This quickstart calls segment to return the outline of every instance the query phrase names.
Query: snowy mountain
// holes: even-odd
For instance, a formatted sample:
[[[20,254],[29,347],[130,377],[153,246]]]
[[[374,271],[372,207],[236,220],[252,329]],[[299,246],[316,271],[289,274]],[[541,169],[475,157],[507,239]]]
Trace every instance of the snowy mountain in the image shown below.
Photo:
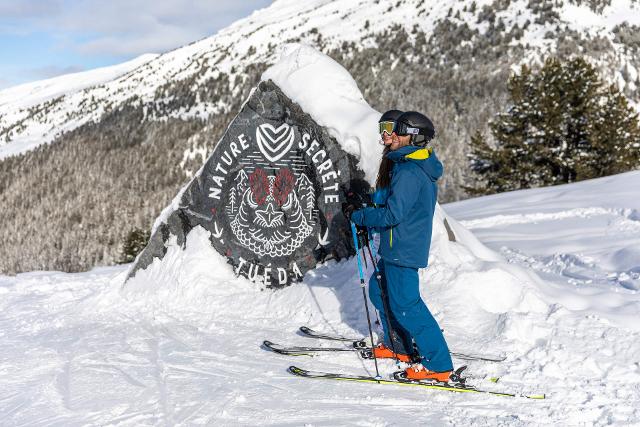
[[[53,104],[76,95],[83,98],[83,90],[91,89],[119,78],[142,65],[156,58],[159,55],[147,54],[121,64],[80,72],[64,75],[48,79],[20,85],[0,91],[0,115],[1,121],[6,127],[3,143],[0,143],[0,159],[27,151],[47,142],[52,138],[68,128],[72,128],[78,124],[61,122],[49,125],[53,119],[48,113],[40,113]],[[26,121],[36,128],[29,130],[20,127]],[[16,132],[18,136],[15,142],[11,139],[12,132]]]
[[[8,425],[60,424],[65,425],[347,425],[636,425],[640,419],[639,317],[638,262],[640,204],[631,192],[640,185],[640,172],[543,189],[521,191],[445,205],[438,212],[438,224],[446,216],[458,240],[452,243],[441,225],[435,228],[431,267],[421,272],[421,292],[440,322],[453,350],[506,355],[506,361],[497,364],[454,360],[457,366],[467,362],[477,385],[487,389],[546,393],[547,399],[540,401],[366,384],[300,379],[285,372],[292,363],[304,368],[360,374],[373,373],[373,364],[350,353],[291,358],[264,351],[259,344],[265,339],[285,344],[332,345],[295,334],[302,324],[327,332],[364,336],[367,329],[354,259],[326,263],[306,276],[303,283],[277,292],[260,292],[253,283],[235,277],[230,268],[206,242],[206,236],[191,235],[188,253],[170,247],[168,257],[188,260],[191,269],[173,277],[150,277],[121,292],[127,266],[103,268],[84,273],[33,272],[12,277],[0,276],[0,332],[1,388],[0,415]],[[393,363],[380,363],[384,374],[397,370]],[[481,379],[486,376],[500,376],[498,384]]]
[[[41,143],[51,142],[64,131],[69,131],[89,121],[97,121],[107,112],[119,109],[126,102],[142,105],[149,103],[168,103],[172,97],[165,86],[180,81],[190,81],[188,89],[196,94],[192,102],[166,110],[159,116],[151,112],[144,115],[144,119],[161,120],[167,116],[186,118],[194,117],[205,118],[229,109],[229,103],[200,95],[209,80],[227,76],[233,93],[247,80],[243,70],[251,64],[272,63],[276,47],[284,43],[301,41],[315,45],[326,52],[354,43],[357,50],[379,46],[375,36],[388,29],[410,33],[408,43],[415,42],[420,31],[427,40],[438,41],[438,32],[445,24],[473,34],[470,40],[461,38],[455,43],[476,44],[476,38],[495,37],[494,25],[501,34],[512,34],[511,48],[520,46],[524,51],[508,60],[510,65],[539,62],[542,57],[561,49],[565,35],[599,41],[606,44],[594,59],[610,76],[638,102],[638,55],[620,34],[623,30],[640,24],[640,6],[633,0],[610,1],[592,11],[588,2],[566,1],[561,2],[518,0],[514,1],[394,0],[360,0],[346,3],[335,0],[294,1],[278,0],[269,7],[235,23],[215,35],[159,56],[145,56],[121,65],[79,76],[74,75],[23,85],[0,92],[0,158],[26,151]],[[403,54],[413,61],[416,53],[399,51],[388,54]]]

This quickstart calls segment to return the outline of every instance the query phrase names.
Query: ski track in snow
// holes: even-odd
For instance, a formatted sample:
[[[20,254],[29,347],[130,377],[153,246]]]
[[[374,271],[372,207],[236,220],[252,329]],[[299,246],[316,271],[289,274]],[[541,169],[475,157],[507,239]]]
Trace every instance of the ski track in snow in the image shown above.
[[[449,205],[451,214],[465,218],[470,215],[475,217],[461,220],[460,224],[469,229],[491,248],[499,252],[510,262],[530,268],[546,279],[584,288],[610,289],[610,287],[636,291],[640,290],[640,211],[629,190],[625,191],[622,198],[606,196],[608,182],[616,178],[603,178],[598,180],[580,183],[571,188],[585,188],[582,192],[563,190],[563,186],[552,189],[529,190],[519,194],[529,194],[528,198],[522,196],[514,205],[522,204],[520,213],[502,213],[503,210],[513,210],[513,206],[506,206],[500,202],[500,197],[494,197],[494,215],[488,215],[486,208],[473,201],[463,202],[464,211],[458,208],[456,203]],[[638,173],[633,173],[618,175],[618,180],[631,188],[638,184]],[[560,200],[582,206],[567,209],[558,205]],[[632,208],[623,207],[625,202],[636,205]],[[487,198],[483,204],[491,206]],[[606,203],[610,206],[596,206]]]
[[[432,305],[454,350],[503,353],[509,358],[501,364],[469,362],[470,370],[477,375],[501,376],[500,383],[479,382],[485,388],[526,392],[547,392],[547,401],[535,401],[381,386],[299,379],[284,371],[291,363],[314,369],[352,373],[373,373],[373,364],[350,354],[290,358],[259,349],[264,338],[283,343],[335,345],[298,336],[295,329],[302,324],[343,334],[366,334],[354,261],[330,262],[307,275],[305,283],[275,293],[257,290],[242,279],[208,283],[209,291],[202,294],[198,283],[195,296],[204,296],[219,303],[213,306],[190,304],[190,289],[182,289],[183,300],[152,294],[145,299],[118,292],[127,267],[110,267],[79,274],[40,272],[0,278],[0,390],[0,418],[5,425],[108,425],[129,426],[152,425],[344,425],[373,426],[398,425],[633,425],[640,418],[640,372],[637,334],[594,315],[577,315],[556,303],[541,311],[516,311],[497,315],[495,340],[485,340],[447,308],[455,306],[454,298],[470,305],[469,296],[446,294],[445,286],[471,272],[438,270],[440,254],[435,254],[434,271],[422,271],[442,299]],[[382,372],[395,371],[393,362],[380,363]],[[477,322],[471,310],[469,322]]]
[[[313,358],[283,356],[260,349],[263,339],[290,345],[336,345],[296,334],[302,324],[328,332],[365,336],[367,329],[354,259],[326,263],[309,272],[302,283],[273,293],[236,276],[209,245],[207,233],[197,227],[189,234],[185,251],[178,245],[169,245],[162,267],[142,271],[130,287],[121,288],[128,266],[106,267],[84,273],[34,272],[0,279],[0,424],[13,426],[76,425],[158,426],[173,425],[252,425],[375,426],[398,425],[637,425],[640,421],[640,349],[638,277],[640,233],[635,225],[639,206],[627,193],[640,185],[640,171],[576,184],[503,194],[446,205],[448,220],[459,242],[451,243],[441,223],[443,211],[437,211],[429,269],[420,271],[422,293],[442,327],[453,352],[504,354],[508,359],[501,363],[454,361],[457,366],[466,363],[474,376],[500,376],[498,384],[475,379],[481,388],[528,393],[547,393],[547,400],[541,401],[297,378],[285,372],[291,363],[310,369],[359,374],[374,373],[372,361],[362,361],[354,354],[324,354]],[[380,361],[381,372],[387,374],[397,370],[391,361]],[[463,225],[469,226],[484,244],[503,254],[487,251]],[[523,276],[523,271],[536,272],[539,278]]]
[[[499,251],[511,262],[526,266],[543,275],[560,275],[565,277],[571,285],[611,284],[635,291],[640,290],[640,268],[638,257],[627,269],[606,268],[610,263],[601,266],[602,258],[588,254],[556,252],[539,255],[528,255],[519,249],[510,247],[510,241],[515,240],[514,236],[528,233],[525,226],[544,227],[554,221],[553,229],[570,221],[574,228],[579,223],[598,223],[602,226],[589,233],[584,233],[577,238],[584,240],[586,234],[592,234],[594,238],[607,238],[616,237],[623,241],[640,236],[640,213],[635,209],[591,207],[547,212],[539,212],[507,215],[501,214],[469,220],[460,221],[461,225],[482,235],[481,229],[489,229],[492,237],[488,245]],[[593,242],[593,247],[601,246],[603,242]],[[537,233],[536,240],[545,236]],[[496,243],[496,235],[501,240],[500,244]],[[503,231],[499,234],[495,233],[496,228]]]
[[[537,223],[548,221],[581,218],[587,219],[599,216],[607,215],[615,218],[619,217],[621,221],[614,225],[621,230],[640,231],[640,215],[636,210],[630,209],[609,209],[598,207],[593,207],[589,208],[579,208],[549,213],[538,212],[534,213],[509,215],[500,215],[459,222],[468,229],[487,228],[520,224],[526,224]]]

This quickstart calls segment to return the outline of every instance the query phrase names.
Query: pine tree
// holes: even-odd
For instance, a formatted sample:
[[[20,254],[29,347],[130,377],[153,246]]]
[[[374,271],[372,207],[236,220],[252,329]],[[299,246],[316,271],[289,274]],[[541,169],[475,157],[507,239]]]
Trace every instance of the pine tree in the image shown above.
[[[296,191],[299,197],[302,206],[306,213],[307,218],[312,221],[313,215],[313,211],[315,207],[315,194],[313,184],[305,174],[301,174],[296,183]]]
[[[519,74],[512,75],[508,83],[511,104],[506,112],[497,114],[489,124],[492,139],[488,142],[479,131],[471,139],[471,168],[483,183],[467,190],[473,194],[483,194],[572,182],[631,170],[640,167],[640,132],[638,116],[615,86],[606,86],[599,77],[596,70],[582,58],[576,58],[565,63],[555,58],[549,58],[537,74],[524,65]]]
[[[484,177],[486,181],[493,183],[492,187],[466,187],[464,188],[470,195],[476,195],[489,194],[494,192],[507,191],[502,188],[500,176],[498,174],[500,162],[497,157],[498,152],[488,145],[485,138],[481,132],[477,131],[471,138],[470,144],[472,152],[475,152],[475,157],[471,158],[471,168],[478,174]]]
[[[229,211],[231,214],[235,214],[237,206],[237,199],[235,187],[230,190],[229,201]]]
[[[127,235],[122,246],[120,263],[129,263],[134,261],[137,256],[145,247],[150,238],[150,232],[142,230],[138,228],[133,228]]]
[[[581,179],[586,179],[606,175],[610,173],[619,173],[637,168],[640,163],[640,129],[638,125],[638,114],[629,114],[632,110],[626,98],[612,85],[607,88],[605,100],[601,108],[590,123],[592,130],[591,150],[583,155],[579,172]],[[626,141],[624,143],[611,146],[610,141]],[[610,125],[614,123],[618,126]]]

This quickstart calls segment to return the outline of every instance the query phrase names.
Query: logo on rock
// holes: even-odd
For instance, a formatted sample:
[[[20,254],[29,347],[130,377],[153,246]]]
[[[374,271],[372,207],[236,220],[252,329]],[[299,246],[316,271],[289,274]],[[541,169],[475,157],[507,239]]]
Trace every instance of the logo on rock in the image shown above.
[[[271,162],[276,162],[286,155],[293,145],[294,137],[293,129],[286,123],[282,124],[277,130],[271,125],[266,123],[259,126],[256,131],[256,140],[261,153]]]
[[[279,170],[275,176],[268,176],[264,169],[257,167],[248,178],[243,169],[236,176],[236,186],[231,189],[230,201],[238,198],[239,203],[229,203],[227,211],[233,233],[240,243],[257,255],[273,257],[291,255],[313,231],[315,210],[314,211],[315,197],[313,187],[307,176],[302,172],[297,179],[291,170],[285,167]],[[302,209],[305,204],[307,209]]]
[[[208,187],[208,198],[211,204],[213,237],[220,252],[235,260],[236,272],[257,281],[263,281],[268,285],[282,285],[301,278],[303,269],[308,269],[316,261],[309,256],[316,246],[330,245],[329,220],[340,210],[339,185],[340,171],[336,169],[328,149],[310,134],[286,123],[273,124],[266,122],[255,125],[255,132],[241,133],[216,150],[205,167],[205,183]],[[300,269],[301,258],[307,268]]]

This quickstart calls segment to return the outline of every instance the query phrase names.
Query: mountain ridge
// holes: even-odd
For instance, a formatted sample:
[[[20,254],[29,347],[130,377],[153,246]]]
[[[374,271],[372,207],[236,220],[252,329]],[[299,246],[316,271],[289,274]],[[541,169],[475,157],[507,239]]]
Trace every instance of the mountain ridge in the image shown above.
[[[382,16],[387,20],[385,29],[397,25],[409,32],[417,27],[427,35],[431,35],[437,25],[447,19],[485,35],[494,20],[504,22],[505,27],[522,27],[522,43],[530,46],[525,58],[512,64],[539,62],[542,56],[553,51],[553,39],[547,39],[546,34],[554,27],[545,21],[545,17],[555,18],[558,22],[555,28],[565,27],[574,31],[582,30],[587,37],[602,37],[603,28],[615,51],[620,50],[621,44],[613,42],[611,35],[614,27],[623,23],[640,24],[640,19],[624,11],[635,10],[640,17],[640,7],[633,9],[635,1],[617,1],[603,8],[600,15],[587,6],[564,1],[560,8],[549,8],[550,4],[559,2],[531,1],[467,1],[436,0],[429,2],[422,0],[379,1],[361,0],[345,10],[342,3],[334,0],[321,0],[310,2],[293,2],[281,0],[232,24],[213,35],[157,56],[114,79],[89,88],[78,95],[77,91],[58,97],[48,113],[34,118],[27,117],[24,107],[16,111],[4,108],[3,95],[6,91],[0,91],[0,142],[0,147],[9,143],[19,144],[22,139],[39,139],[43,143],[50,142],[61,134],[55,128],[71,130],[91,120],[97,120],[106,112],[134,97],[139,97],[141,102],[153,102],[156,89],[169,81],[184,80],[205,69],[196,85],[219,73],[234,74],[235,67],[243,67],[250,63],[273,63],[276,52],[272,47],[283,42],[305,40],[325,51],[337,48],[342,44],[356,41],[361,42],[361,48],[376,47],[373,37],[376,33],[368,18]],[[627,87],[637,96],[638,66],[623,55],[618,55],[619,66],[614,79],[622,89]],[[218,113],[229,106],[195,102],[202,107],[207,115]],[[67,118],[69,112],[85,107],[86,113]],[[53,124],[50,131],[40,129],[43,122]],[[88,99],[95,100],[100,105],[93,109],[87,103]],[[287,23],[292,20],[299,22],[287,28]],[[517,13],[524,4],[526,13]],[[4,152],[0,150],[0,158],[6,156],[6,146]],[[14,150],[10,154],[19,154],[21,150]],[[349,31],[340,31],[348,24]],[[583,19],[571,19],[572,14]],[[332,15],[341,14],[337,21]],[[277,33],[278,39],[272,41]]]

